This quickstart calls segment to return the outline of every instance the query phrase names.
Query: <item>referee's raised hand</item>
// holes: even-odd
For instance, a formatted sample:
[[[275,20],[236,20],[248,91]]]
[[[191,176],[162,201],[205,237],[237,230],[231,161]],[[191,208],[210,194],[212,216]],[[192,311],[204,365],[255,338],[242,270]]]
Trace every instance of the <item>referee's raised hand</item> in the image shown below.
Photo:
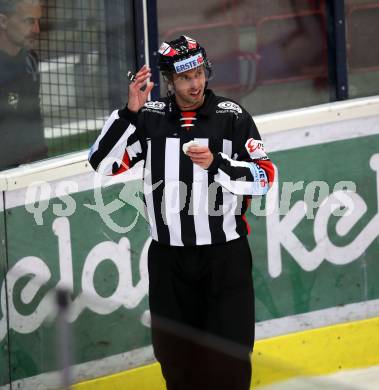
[[[133,112],[137,112],[143,107],[146,102],[150,92],[154,86],[154,83],[148,80],[151,76],[151,69],[145,64],[137,73],[133,81],[129,86],[128,109]]]

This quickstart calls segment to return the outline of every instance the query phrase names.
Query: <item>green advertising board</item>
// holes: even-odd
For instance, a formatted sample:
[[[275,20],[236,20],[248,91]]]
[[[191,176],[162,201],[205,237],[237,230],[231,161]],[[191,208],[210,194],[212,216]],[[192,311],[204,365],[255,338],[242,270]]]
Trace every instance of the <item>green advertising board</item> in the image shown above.
[[[11,349],[10,360],[12,381],[56,370],[59,364],[57,346],[57,325],[54,320],[56,308],[54,295],[58,289],[72,290],[69,318],[72,325],[71,333],[73,338],[72,363],[77,364],[98,359],[150,345],[149,330],[144,321],[148,309],[146,251],[148,236],[146,224],[143,218],[139,218],[133,229],[127,234],[116,233],[105,225],[98,214],[83,205],[93,203],[93,190],[69,195],[76,205],[75,212],[68,217],[54,215],[54,205],[65,205],[63,200],[52,197],[39,225],[35,220],[34,216],[23,206],[13,208],[7,211],[8,251],[9,264],[8,279],[8,294],[10,315],[9,332]],[[126,223],[136,215],[131,206],[124,206],[115,217]],[[102,191],[104,202],[109,202],[120,193],[120,185]]]
[[[266,223],[259,217],[251,216],[253,227],[251,242],[256,261],[254,277],[257,297],[257,317],[258,321],[346,305],[350,303],[367,301],[379,298],[379,286],[376,281],[379,270],[378,254],[379,219],[378,215],[379,177],[379,134],[343,141],[333,142],[275,153],[271,155],[278,168],[278,184],[273,187],[266,199]]]
[[[72,364],[78,369],[75,378],[82,379],[117,371],[145,363],[153,358],[150,345],[148,301],[147,251],[150,241],[147,224],[143,216],[140,180],[105,185],[93,172],[52,183],[38,183],[25,189],[5,193],[7,245],[1,247],[1,272],[7,271],[7,290],[2,273],[0,339],[1,372],[0,387],[9,383],[9,377],[21,388],[29,389],[32,378],[42,388],[58,387],[59,351],[57,353],[56,291],[62,289],[70,291],[69,321],[73,344],[71,352]],[[253,199],[247,218],[252,230],[249,238],[254,260],[254,279],[256,294],[256,315],[258,323],[351,304],[379,299],[378,273],[379,231],[378,209],[379,135],[366,136],[273,152],[271,157],[277,168],[278,180],[265,199]],[[9,304],[9,328],[7,322],[4,301]],[[3,217],[0,226],[3,238],[5,226]],[[8,340],[10,348],[8,373]]]
[[[0,332],[0,373],[1,385],[8,384],[10,380],[9,369],[9,346],[7,334],[7,326],[8,316],[7,303],[5,297],[5,291],[0,290],[1,296],[1,307],[0,320],[3,325]],[[1,193],[0,200],[0,240],[1,238],[0,247],[0,286],[5,290],[5,275],[7,271],[6,242],[5,217],[3,197],[3,193]],[[4,390],[8,389],[8,386],[4,386]]]

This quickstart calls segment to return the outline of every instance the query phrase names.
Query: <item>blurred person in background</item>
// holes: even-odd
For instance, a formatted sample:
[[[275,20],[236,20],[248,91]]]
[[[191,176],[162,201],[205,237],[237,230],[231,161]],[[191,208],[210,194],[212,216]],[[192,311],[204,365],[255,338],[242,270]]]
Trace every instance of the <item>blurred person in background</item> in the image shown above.
[[[38,69],[38,58],[33,48],[35,42],[38,37],[40,30],[41,7],[38,0],[0,0],[0,133],[1,137],[0,144],[0,169],[2,170],[47,157],[47,149],[44,138],[43,123],[41,115],[39,91],[40,87],[40,77]]]

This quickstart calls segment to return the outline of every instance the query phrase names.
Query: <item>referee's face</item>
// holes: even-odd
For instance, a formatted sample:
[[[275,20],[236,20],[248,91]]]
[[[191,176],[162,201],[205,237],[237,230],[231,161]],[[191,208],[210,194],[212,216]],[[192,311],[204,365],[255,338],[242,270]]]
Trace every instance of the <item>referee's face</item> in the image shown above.
[[[197,67],[199,68],[191,70],[178,74],[173,74],[173,78],[172,82],[175,94],[176,101],[180,109],[185,110],[194,110],[198,108],[203,104],[204,98],[204,92],[206,80],[204,66]]]

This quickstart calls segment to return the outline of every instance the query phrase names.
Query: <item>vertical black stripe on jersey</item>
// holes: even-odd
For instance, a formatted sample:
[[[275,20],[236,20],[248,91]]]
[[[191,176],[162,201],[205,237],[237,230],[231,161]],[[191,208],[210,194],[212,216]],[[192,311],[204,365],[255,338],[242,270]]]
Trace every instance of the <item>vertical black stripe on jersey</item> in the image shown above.
[[[183,183],[185,183],[185,186],[181,185],[180,188],[180,199],[186,199],[185,204],[183,208],[180,213],[182,237],[182,241],[184,246],[191,246],[196,245],[196,235],[194,219],[193,214],[193,202],[191,202],[192,193],[193,171],[193,163],[189,157],[185,153],[180,153],[180,161],[179,180]],[[182,149],[183,143],[186,141],[181,140],[180,148]]]
[[[153,199],[155,219],[157,229],[157,233],[159,242],[170,244],[170,240],[169,231],[163,214],[165,210],[164,188],[165,184],[164,181],[155,187],[156,184],[164,177],[165,165],[165,158],[169,158],[169,156],[165,156],[165,146],[166,140],[163,138],[151,140],[151,162],[152,166],[151,173],[152,186],[155,188],[153,192]]]
[[[236,229],[237,233],[241,236],[243,236],[247,235],[248,231],[246,224],[246,223],[243,218],[242,218],[245,213],[247,209],[248,199],[248,198],[249,197],[240,195],[239,197],[238,195],[238,205],[236,211]]]
[[[208,174],[208,188],[211,188],[209,199],[208,209],[209,211],[209,224],[212,240],[212,242],[226,242],[226,237],[225,233],[223,229],[223,215],[222,211],[223,199],[222,186],[214,184],[214,175]],[[223,140],[219,139],[209,138],[209,149],[214,153],[219,151],[223,151]],[[217,188],[216,195],[215,194],[215,188]]]

